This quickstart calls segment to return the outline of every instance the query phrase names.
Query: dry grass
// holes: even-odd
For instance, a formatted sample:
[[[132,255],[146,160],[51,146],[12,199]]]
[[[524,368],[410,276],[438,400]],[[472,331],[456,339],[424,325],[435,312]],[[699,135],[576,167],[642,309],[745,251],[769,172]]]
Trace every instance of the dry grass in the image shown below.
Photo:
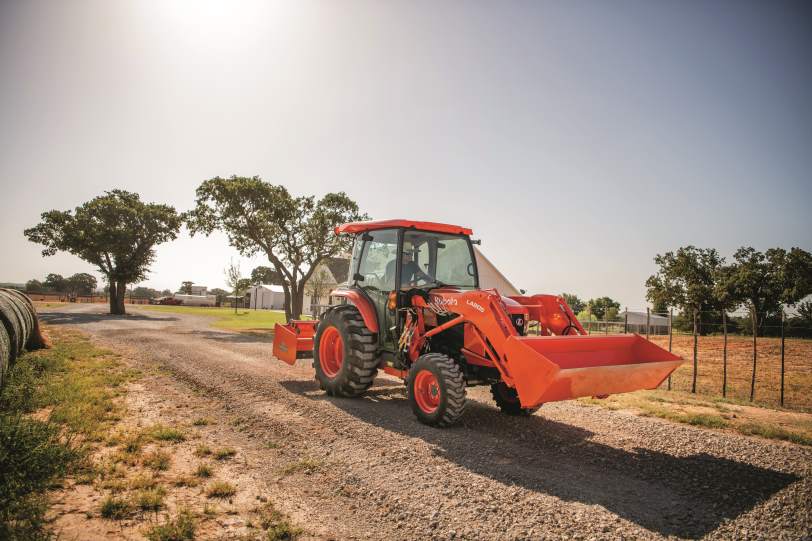
[[[592,405],[614,410],[630,410],[645,416],[657,417],[677,422],[717,429],[731,429],[747,435],[756,435],[767,438],[785,440],[804,445],[812,445],[812,415],[807,413],[773,410],[716,399],[709,400],[683,391],[654,390],[614,395],[602,400],[590,398],[578,399],[583,404]]]
[[[222,481],[213,481],[206,489],[205,493],[208,498],[215,498],[224,499],[229,498],[236,494],[236,487],[228,482]]]
[[[787,339],[785,345],[785,408],[812,412],[812,340],[796,339]],[[779,406],[780,390],[780,338],[758,338],[755,403],[771,407]],[[728,336],[728,359],[727,398],[749,403],[750,385],[752,373],[752,337]],[[697,390],[700,395],[721,396],[723,373],[723,336],[706,336],[698,338],[698,357]],[[683,357],[687,362],[672,375],[672,389],[690,391],[692,374],[693,340],[691,336],[673,335],[673,352]],[[651,336],[652,341],[663,347],[668,348],[668,336]]]

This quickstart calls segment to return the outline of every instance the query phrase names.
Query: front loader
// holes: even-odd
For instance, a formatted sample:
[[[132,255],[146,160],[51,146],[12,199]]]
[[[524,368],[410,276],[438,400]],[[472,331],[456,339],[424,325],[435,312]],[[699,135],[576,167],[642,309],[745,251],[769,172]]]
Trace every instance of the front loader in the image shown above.
[[[604,397],[612,394],[655,388],[683,362],[680,358],[637,335],[596,336],[587,334],[563,298],[554,295],[504,296],[494,289],[480,289],[470,229],[453,225],[402,220],[348,223],[338,227],[335,233],[355,236],[348,283],[330,293],[343,302],[328,308],[318,321],[296,321],[275,327],[274,356],[292,365],[299,358],[312,357],[318,383],[330,396],[360,396],[372,383],[379,369],[405,380],[410,407],[421,422],[435,426],[447,426],[456,422],[464,411],[466,386],[489,385],[496,404],[505,414],[530,415],[544,403],[588,396]],[[532,324],[538,335],[527,335]]]

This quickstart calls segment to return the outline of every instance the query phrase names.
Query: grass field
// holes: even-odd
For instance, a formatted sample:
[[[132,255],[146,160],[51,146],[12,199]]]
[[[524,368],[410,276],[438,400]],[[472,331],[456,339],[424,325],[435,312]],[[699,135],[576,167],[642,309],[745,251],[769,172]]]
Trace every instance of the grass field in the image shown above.
[[[223,329],[241,331],[262,331],[273,330],[275,323],[285,323],[285,315],[283,311],[267,310],[252,310],[238,309],[236,313],[233,308],[195,307],[189,306],[180,306],[146,305],[138,308],[154,311],[207,316],[214,319],[212,326]]]
[[[787,339],[785,345],[785,408],[802,411],[812,412],[812,340],[796,339]],[[755,404],[771,407],[778,407],[780,398],[780,338],[759,338],[756,377]],[[752,372],[752,337],[728,336],[727,398],[732,402],[749,403],[750,383]],[[723,337],[718,336],[699,337],[698,350],[697,393],[711,397],[721,397],[723,374]],[[673,335],[673,352],[683,357],[687,361],[672,376],[672,390],[687,391],[691,390],[693,340],[691,336]],[[651,336],[652,341],[663,347],[668,348],[668,336]],[[666,388],[665,382],[661,388]]]

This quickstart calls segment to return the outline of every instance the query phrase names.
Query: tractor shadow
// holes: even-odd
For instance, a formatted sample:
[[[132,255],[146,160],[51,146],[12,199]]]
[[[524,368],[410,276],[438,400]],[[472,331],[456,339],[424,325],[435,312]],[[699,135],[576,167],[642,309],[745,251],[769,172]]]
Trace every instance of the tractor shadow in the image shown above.
[[[250,331],[240,332],[236,332],[209,330],[195,330],[181,333],[187,335],[218,342],[239,344],[262,343],[273,344],[273,333],[268,331],[262,332],[254,332]]]
[[[365,422],[406,436],[420,438],[434,446],[436,454],[470,471],[507,485],[513,485],[569,501],[601,506],[615,514],[661,535],[694,538],[706,535],[728,520],[734,519],[799,479],[797,476],[703,453],[682,456],[648,448],[620,449],[594,441],[592,431],[544,418],[543,411],[528,418],[507,417],[493,407],[470,399],[460,425],[447,429],[437,429],[425,426],[416,421],[406,400],[403,385],[379,378],[372,389],[360,399],[331,398],[320,392],[314,381],[286,381],[281,384],[291,392],[316,400],[328,400],[337,407]]]

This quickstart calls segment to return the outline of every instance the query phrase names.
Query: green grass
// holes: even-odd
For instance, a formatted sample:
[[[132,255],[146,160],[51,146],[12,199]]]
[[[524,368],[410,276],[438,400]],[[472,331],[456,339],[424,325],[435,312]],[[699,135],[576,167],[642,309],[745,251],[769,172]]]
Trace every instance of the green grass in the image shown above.
[[[58,486],[64,477],[72,474],[78,479],[93,479],[96,473],[87,459],[92,443],[104,441],[122,412],[114,399],[123,393],[123,385],[134,377],[134,373],[125,369],[111,352],[97,348],[79,332],[50,328],[52,348],[23,354],[8,374],[8,379],[0,395],[0,520],[0,539],[36,539],[48,537],[44,517],[48,507],[45,490]],[[29,415],[38,411],[37,418]]]
[[[145,537],[150,541],[189,541],[194,539],[195,535],[195,523],[192,514],[186,510],[182,510],[173,518],[169,519],[164,522],[151,527],[145,533]]]
[[[213,308],[185,306],[146,305],[138,307],[143,309],[162,312],[208,316],[214,318],[212,326],[223,329],[230,330],[273,330],[275,323],[286,323],[284,311],[268,310],[254,310],[238,309],[236,315],[233,308]],[[309,316],[302,316],[304,320]]]

